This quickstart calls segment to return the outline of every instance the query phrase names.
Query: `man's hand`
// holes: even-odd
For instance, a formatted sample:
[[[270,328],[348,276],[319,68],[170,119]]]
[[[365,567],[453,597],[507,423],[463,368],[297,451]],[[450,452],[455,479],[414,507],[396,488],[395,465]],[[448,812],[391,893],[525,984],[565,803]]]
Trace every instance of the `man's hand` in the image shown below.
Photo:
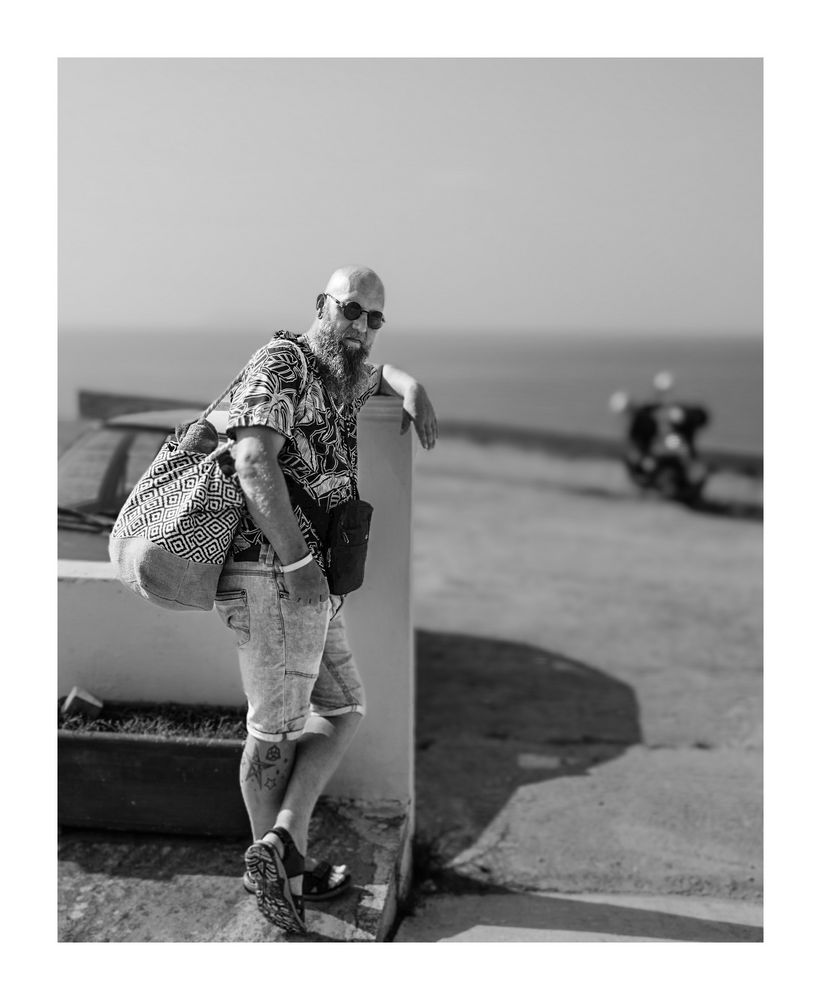
[[[318,605],[329,598],[329,589],[326,579],[316,561],[312,559],[310,563],[299,569],[283,575],[284,584],[290,600],[300,604],[309,605]]]
[[[403,396],[403,413],[400,433],[404,435],[412,421],[414,425],[419,439],[425,449],[433,448],[438,437],[438,423],[433,406],[423,386],[416,381],[406,390]]]

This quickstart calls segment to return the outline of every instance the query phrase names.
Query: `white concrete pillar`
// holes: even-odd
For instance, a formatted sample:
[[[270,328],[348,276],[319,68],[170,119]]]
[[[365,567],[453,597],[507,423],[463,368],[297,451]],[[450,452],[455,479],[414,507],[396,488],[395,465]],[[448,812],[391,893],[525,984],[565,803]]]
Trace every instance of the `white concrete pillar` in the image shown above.
[[[366,687],[368,713],[352,746],[327,790],[330,795],[412,802],[414,677],[411,595],[412,432],[400,437],[401,402],[392,397],[373,397],[359,417],[360,495],[374,506],[365,583],[360,590],[346,598],[344,611],[351,641]],[[168,701],[229,705],[244,704],[233,639],[214,613],[173,612],[153,607],[126,590],[114,579],[108,563],[59,561],[58,692],[62,698],[76,684],[105,700]]]

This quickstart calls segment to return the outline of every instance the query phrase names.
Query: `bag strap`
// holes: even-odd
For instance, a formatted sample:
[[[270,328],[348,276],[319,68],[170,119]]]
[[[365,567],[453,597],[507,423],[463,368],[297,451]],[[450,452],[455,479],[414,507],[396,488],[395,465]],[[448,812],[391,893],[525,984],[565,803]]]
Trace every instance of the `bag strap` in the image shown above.
[[[243,367],[226,388],[203,410],[198,419],[200,421],[206,419],[209,414],[215,410],[218,405],[242,379],[250,364],[250,360]],[[224,453],[229,450],[233,443],[229,440],[220,444],[210,453],[203,456],[201,462],[208,460],[215,460]]]
[[[256,356],[256,352],[252,357],[243,367],[233,380],[223,391],[202,413],[198,419],[202,420],[208,416],[243,377],[250,365],[251,361]],[[299,338],[284,331],[279,331],[276,335],[278,339],[283,339],[295,341]]]
[[[202,413],[198,419],[202,420],[206,418],[231,391],[241,380],[250,364],[249,360],[231,382],[221,393]]]

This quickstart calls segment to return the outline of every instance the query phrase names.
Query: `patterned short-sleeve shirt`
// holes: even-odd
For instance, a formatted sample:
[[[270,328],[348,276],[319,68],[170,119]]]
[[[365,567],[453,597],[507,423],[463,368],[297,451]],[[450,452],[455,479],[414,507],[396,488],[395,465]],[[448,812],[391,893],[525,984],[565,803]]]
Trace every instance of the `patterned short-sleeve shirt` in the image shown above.
[[[316,359],[304,339],[279,330],[251,359],[242,380],[232,392],[227,429],[228,437],[235,437],[236,428],[256,426],[270,427],[286,439],[277,459],[283,472],[302,487],[324,509],[329,511],[354,496],[357,465],[356,423],[357,414],[368,398],[378,390],[382,370],[367,363],[368,380],[361,394],[347,407],[339,408],[327,392]],[[237,552],[265,541],[264,535],[245,511],[233,542],[232,551]],[[308,518],[296,502],[294,510],[299,526],[314,557],[324,570],[321,546]]]

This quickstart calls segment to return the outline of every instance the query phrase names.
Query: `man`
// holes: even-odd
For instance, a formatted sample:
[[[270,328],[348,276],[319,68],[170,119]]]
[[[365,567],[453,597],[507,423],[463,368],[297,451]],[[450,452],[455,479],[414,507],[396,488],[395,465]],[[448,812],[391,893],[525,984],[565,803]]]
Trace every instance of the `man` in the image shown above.
[[[695,440],[696,433],[708,425],[710,418],[709,411],[701,405],[670,402],[669,396],[674,384],[673,375],[663,370],[655,375],[653,381],[655,400],[637,404],[624,392],[617,392],[611,397],[610,406],[612,410],[625,416],[628,445],[627,462],[639,466],[646,465],[652,461],[651,456],[658,443],[668,434],[673,433],[679,435],[691,460],[696,461],[698,456]]]
[[[412,421],[423,447],[432,449],[438,436],[437,416],[423,387],[414,378],[391,366],[374,367],[366,361],[384,319],[384,286],[371,268],[347,267],[335,271],[317,300],[313,323],[301,337],[281,332],[255,354],[231,401],[227,433],[235,439],[234,460],[247,507],[220,580],[216,604],[223,621],[235,632],[243,684],[248,699],[247,736],[240,768],[240,784],[255,841],[246,852],[245,888],[255,892],[259,908],[268,920],[287,931],[305,932],[303,898],[330,898],[351,882],[346,868],[306,859],[309,820],[319,796],[350,743],[366,708],[362,684],[347,640],[341,610],[343,596],[330,594],[318,521],[330,511],[356,496],[356,413],[374,392],[403,398],[402,434]]]

